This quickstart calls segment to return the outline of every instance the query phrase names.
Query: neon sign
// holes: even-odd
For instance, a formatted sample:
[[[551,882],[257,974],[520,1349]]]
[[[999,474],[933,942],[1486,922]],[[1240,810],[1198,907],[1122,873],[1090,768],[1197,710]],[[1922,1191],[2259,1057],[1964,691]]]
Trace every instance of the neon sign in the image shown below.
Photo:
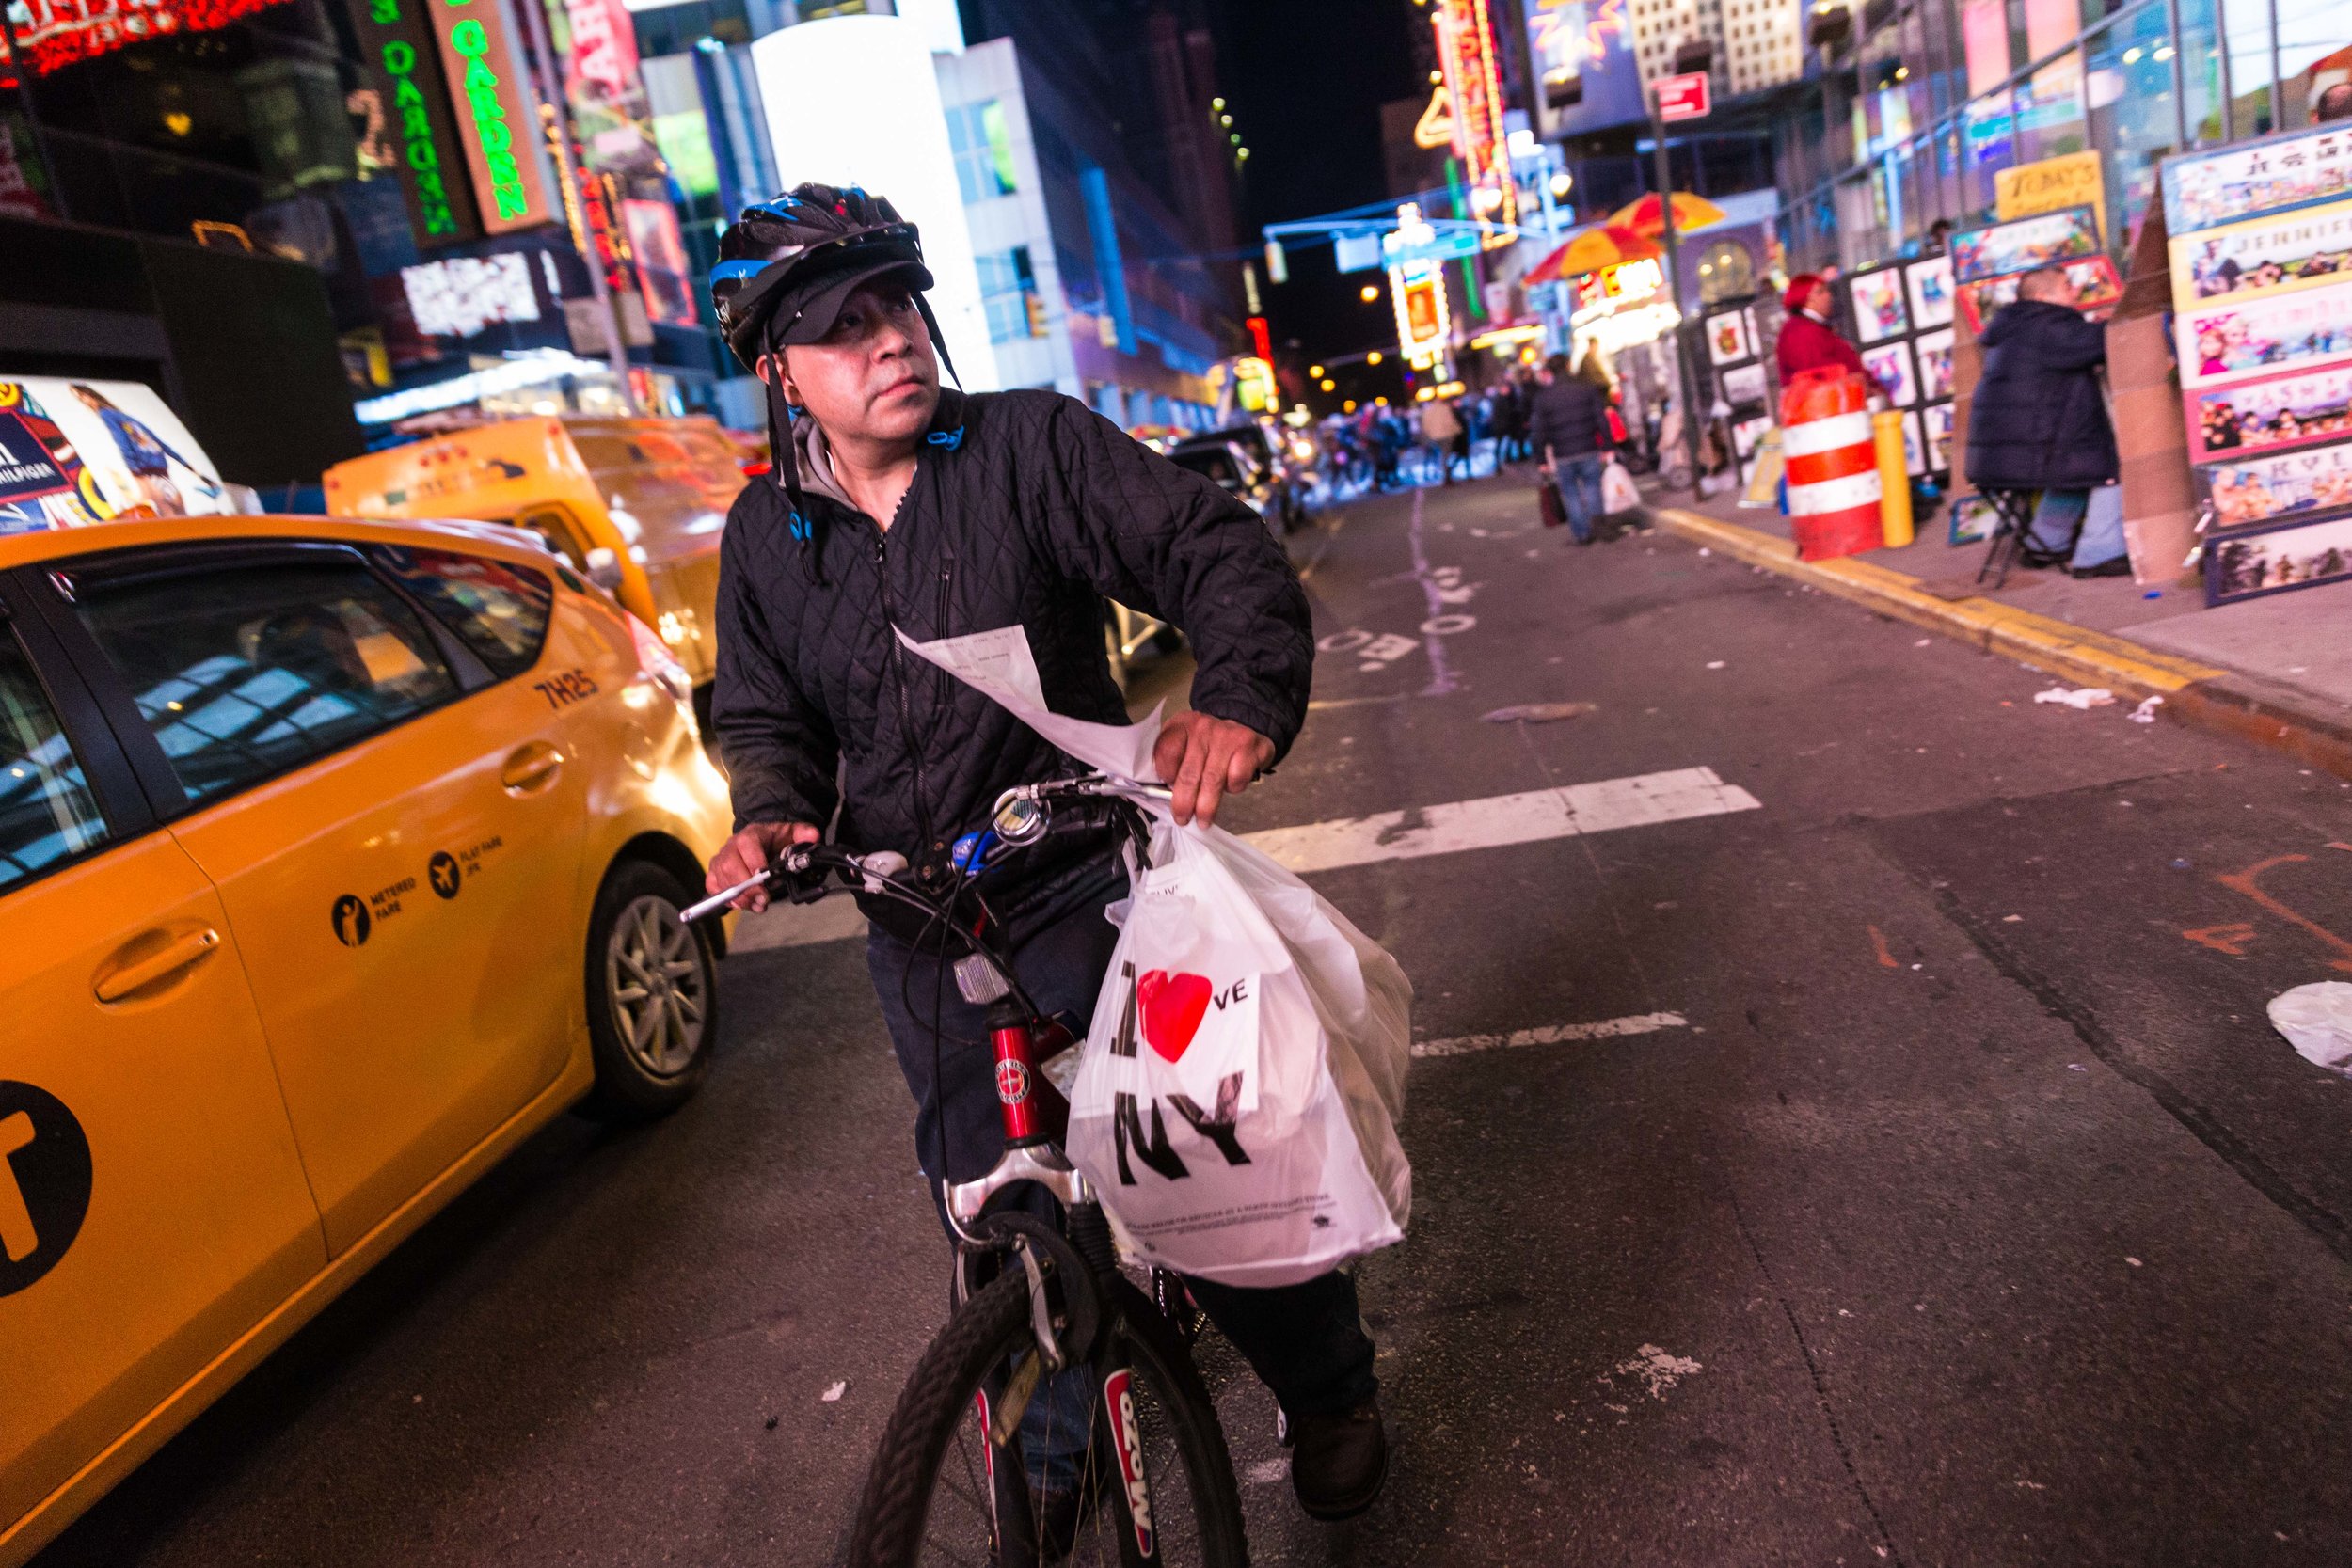
[[[13,38],[30,56],[36,75],[45,75],[79,60],[98,56],[150,39],[218,29],[280,0],[15,0],[9,7]],[[17,86],[14,55],[4,34],[0,34],[0,86]]]
[[[365,55],[376,62],[389,89],[386,129],[393,133],[398,151],[389,161],[397,171],[419,240],[429,246],[479,237],[471,197],[463,181],[450,178],[458,134],[443,88],[434,40],[419,8],[423,0],[372,0],[351,8]]]
[[[1516,185],[1510,171],[1503,100],[1486,0],[1444,0],[1433,17],[1445,87],[1451,104],[1454,148],[1464,166],[1474,214],[1486,230],[1508,230],[1516,225]],[[1508,243],[1500,233],[1490,235],[1489,244]]]
[[[536,106],[522,79],[498,0],[440,0],[431,7],[445,70],[451,81],[472,182],[486,231],[498,233],[550,222],[539,156],[543,140]]]
[[[1441,262],[1427,257],[1436,236],[1416,203],[1406,203],[1398,209],[1399,229],[1383,239],[1391,259],[1389,274],[1401,353],[1416,369],[1426,369],[1439,361],[1450,341],[1452,326]]]

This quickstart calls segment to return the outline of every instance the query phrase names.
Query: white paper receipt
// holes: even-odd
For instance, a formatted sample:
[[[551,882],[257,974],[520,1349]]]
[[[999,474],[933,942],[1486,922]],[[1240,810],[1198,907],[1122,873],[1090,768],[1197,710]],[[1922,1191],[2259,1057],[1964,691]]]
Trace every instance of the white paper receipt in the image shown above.
[[[1052,713],[1046,706],[1034,657],[1024,626],[1012,626],[928,642],[916,642],[900,630],[896,633],[907,650],[944,669],[991,698],[1065,753],[1114,778],[1131,782],[1160,782],[1151,757],[1161,729],[1163,704],[1137,723],[1123,725],[1095,723]]]

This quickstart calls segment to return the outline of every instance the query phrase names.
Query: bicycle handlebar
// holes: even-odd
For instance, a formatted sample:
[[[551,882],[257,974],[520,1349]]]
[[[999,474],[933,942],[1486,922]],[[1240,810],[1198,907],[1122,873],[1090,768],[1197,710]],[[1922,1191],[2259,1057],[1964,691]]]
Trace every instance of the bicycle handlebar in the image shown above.
[[[834,890],[824,880],[829,873],[839,873],[845,885],[855,884],[870,895],[895,897],[934,915],[945,915],[960,889],[952,885],[939,896],[927,894],[898,879],[908,867],[904,856],[886,849],[860,856],[830,844],[794,844],[759,873],[689,907],[681,915],[688,924],[722,912],[743,895],[762,886],[776,891],[781,878],[792,883],[785,895],[792,902],[813,902]],[[1167,785],[1127,783],[1098,775],[1017,785],[1001,793],[991,815],[991,831],[1007,845],[1023,849],[1041,841],[1052,828],[1056,800],[1170,799],[1171,792]]]

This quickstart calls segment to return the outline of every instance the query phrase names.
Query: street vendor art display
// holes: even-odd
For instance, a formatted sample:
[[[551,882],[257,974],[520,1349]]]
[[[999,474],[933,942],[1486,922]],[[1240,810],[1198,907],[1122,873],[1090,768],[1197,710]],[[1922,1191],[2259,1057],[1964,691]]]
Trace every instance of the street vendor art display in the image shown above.
[[[1913,341],[1922,401],[1931,401],[1952,397],[1955,387],[1953,357],[1955,332],[1948,327],[1921,333]]]
[[[1711,363],[1719,367],[1733,365],[1752,359],[1756,356],[1752,324],[1744,311],[1733,310],[1707,317],[1707,337]]]
[[[2332,446],[2204,465],[2193,470],[2200,499],[2211,508],[2216,526],[2227,530],[2277,519],[2352,511],[2352,443]]]
[[[2206,586],[2209,605],[2352,578],[2352,516],[2330,521],[2277,525],[2226,536],[2209,546],[2206,557]]]
[[[2203,386],[2255,371],[2281,371],[2323,365],[2352,357],[2352,279],[2335,286],[2198,310],[2181,309],[2176,316],[2176,350],[2183,387]]]
[[[1904,298],[1903,268],[1893,265],[1851,274],[1849,279],[1849,292],[1855,320],[1857,341],[1865,345],[1909,333],[1911,325]]]
[[[1770,403],[1770,393],[1766,368],[1760,361],[1747,364],[1724,368],[1721,372],[1720,381],[1724,401],[1736,407]]]
[[[1906,471],[1913,476],[1922,476],[1929,471],[1928,456],[1929,449],[1923,434],[1920,413],[1916,409],[1903,413],[1901,428],[1904,443]]]
[[[1951,445],[1954,427],[1954,404],[1949,401],[1929,404],[1920,410],[1930,469],[1936,472],[1948,472],[1951,468]]]
[[[2289,449],[2352,435],[2352,362],[2320,370],[2291,372],[2195,391],[2187,400],[2191,462],[2202,463],[2222,455],[2236,456]]]
[[[2108,309],[2122,298],[2122,286],[2120,275],[2111,258],[2102,255],[2064,263],[2062,268],[2074,296],[2067,302],[2079,310],[2093,312]],[[1957,285],[1960,310],[1973,333],[1981,333],[2002,308],[2017,299],[2025,273]]]
[[[2255,296],[2317,286],[2352,277],[2352,201],[2291,213],[2171,238],[2169,243],[2174,298],[2202,303],[2226,298],[2235,303]]]
[[[1949,252],[1957,282],[1970,283],[2030,272],[2047,266],[2103,254],[2094,210],[2087,205],[2035,215],[1953,234]]]
[[[230,513],[237,510],[229,489],[183,425],[152,389],[139,383],[41,377],[0,380],[0,533],[78,526],[119,519]]]
[[[1955,309],[1955,284],[1951,259],[1947,253],[1909,263],[1904,268],[1913,328],[1921,332],[1952,323]]]
[[[2352,576],[2352,130],[2340,126],[2283,133],[2252,143],[2166,160],[2162,173],[2173,299],[2176,353],[2211,604]]]
[[[2312,132],[2291,133],[2214,152],[2167,159],[2162,179],[2168,234],[2174,237],[2268,212],[2279,212],[2352,197],[2352,127],[2340,125]]]
[[[1908,408],[1918,401],[1918,388],[1909,340],[1899,340],[1861,349],[1864,370],[1893,408]]]

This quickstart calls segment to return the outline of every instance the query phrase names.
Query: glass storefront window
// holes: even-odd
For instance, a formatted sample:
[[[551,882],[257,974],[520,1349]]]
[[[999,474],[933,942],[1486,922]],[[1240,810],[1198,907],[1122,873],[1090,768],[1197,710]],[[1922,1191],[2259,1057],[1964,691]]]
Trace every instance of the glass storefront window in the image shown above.
[[[2017,90],[2017,162],[2029,162],[2084,150],[2089,141],[2084,104],[2082,57],[2079,49],[2070,50],[2030,76]]]
[[[2208,145],[2223,138],[2220,82],[2221,55],[2215,30],[2215,0],[2177,0],[2180,36],[2176,42],[2185,100],[2184,107],[2192,145]]]
[[[2092,144],[2104,154],[2104,180],[2109,239],[2119,245],[2128,240],[2155,193],[2158,161],[2177,147],[2179,127],[2173,87],[2171,40],[2163,6],[2144,6],[2087,43],[2086,98]]]

